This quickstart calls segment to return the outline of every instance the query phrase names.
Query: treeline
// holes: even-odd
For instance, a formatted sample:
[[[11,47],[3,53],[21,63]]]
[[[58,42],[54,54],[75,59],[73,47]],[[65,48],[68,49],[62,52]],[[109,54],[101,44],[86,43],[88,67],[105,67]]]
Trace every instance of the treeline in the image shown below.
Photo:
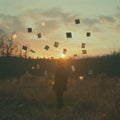
[[[36,76],[42,76],[49,73],[50,74],[52,74],[54,72],[55,68],[55,60],[51,59],[29,59],[14,57],[1,57],[0,60],[0,78],[11,78],[15,77],[19,78],[24,75],[27,74],[33,75]]]
[[[56,60],[54,59],[29,59],[14,57],[0,57],[0,78],[11,78],[16,77],[18,78],[26,74],[30,74],[36,76],[50,76],[54,74],[56,67]],[[107,55],[99,57],[92,57],[81,59],[67,59],[65,63],[68,70],[69,75],[72,76],[77,77],[81,75],[89,75],[87,74],[95,75],[102,74],[102,73],[106,74],[110,76],[120,76],[120,53],[114,53],[110,55]],[[73,67],[76,69],[72,70],[72,68]]]
[[[78,75],[87,74],[91,74],[96,75],[101,74],[105,74],[109,76],[120,76],[120,53],[118,53],[114,52],[113,54],[109,55],[102,56],[96,57],[91,57],[79,60],[74,61],[76,62],[73,61],[73,64],[75,64],[77,70],[76,71],[78,72],[76,73],[78,77]]]

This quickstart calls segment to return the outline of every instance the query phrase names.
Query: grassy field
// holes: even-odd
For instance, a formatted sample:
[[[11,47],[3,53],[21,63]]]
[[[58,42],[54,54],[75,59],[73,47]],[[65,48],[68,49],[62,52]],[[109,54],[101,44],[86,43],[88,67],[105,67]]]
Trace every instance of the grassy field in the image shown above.
[[[84,80],[76,79],[69,79],[68,84],[68,88],[65,94],[64,95],[64,102],[65,106],[61,109],[57,109],[56,104],[56,97],[54,92],[52,89],[51,80],[45,78],[35,77],[24,77],[20,79],[2,80],[0,80],[0,120],[120,120],[120,78],[114,77],[114,78],[106,76],[107,75],[100,75],[94,78],[89,77],[85,77]]]

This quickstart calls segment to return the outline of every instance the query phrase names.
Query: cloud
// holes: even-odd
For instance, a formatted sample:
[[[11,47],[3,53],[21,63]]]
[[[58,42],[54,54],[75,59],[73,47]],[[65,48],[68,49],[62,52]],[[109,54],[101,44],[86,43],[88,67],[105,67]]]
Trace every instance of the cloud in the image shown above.
[[[117,32],[119,33],[120,29],[120,24],[118,22],[118,25],[117,23],[113,29]]]
[[[83,21],[84,24],[89,25],[94,25],[99,23],[99,20],[94,18],[84,18]]]
[[[82,20],[84,27],[86,31],[90,31],[88,30],[95,32],[101,32],[101,28],[99,26],[100,22],[98,18],[83,18]]]
[[[66,12],[61,9],[53,8],[54,9],[44,10],[38,9],[34,9],[28,10],[24,12],[18,16],[16,16],[0,14],[0,28],[4,30],[8,35],[9,39],[11,35],[11,33],[15,31],[17,34],[17,40],[19,44],[23,44],[29,41],[29,42],[37,39],[36,34],[39,32],[43,33],[42,34],[42,38],[39,40],[43,41],[48,38],[50,39],[52,38],[53,40],[57,39],[57,38],[60,39],[61,35],[59,38],[57,37],[59,36],[55,34],[55,36],[54,36],[54,32],[58,31],[63,33],[64,31],[64,29],[62,28],[61,30],[61,27],[67,28],[69,29],[71,27],[72,29],[72,25],[74,22],[74,20],[76,17],[77,16],[69,12]],[[27,33],[27,29],[28,27],[32,27],[33,29],[33,33],[31,34]],[[44,21],[45,25],[43,27],[42,24]],[[63,35],[64,37],[64,34]]]
[[[56,29],[60,29],[59,28],[62,23],[64,26],[69,26],[74,19],[75,19],[76,15],[72,14],[73,13],[66,12],[59,8],[54,8],[47,10],[35,9],[27,11],[26,12],[24,15],[24,19],[25,17],[28,18],[33,19],[37,27],[38,26],[39,26],[41,21],[45,21],[48,26],[46,27],[51,31]]]
[[[53,8],[48,10],[38,9],[31,9],[23,12],[23,13],[18,16],[12,16],[8,15],[0,14],[0,28],[7,32],[7,33],[11,34],[11,32],[16,31],[19,35],[19,40],[26,40],[30,38],[30,39],[34,39],[34,38],[27,34],[27,29],[28,27],[32,27],[33,28],[33,32],[34,36],[38,32],[44,33],[45,37],[49,37],[49,35],[53,35],[55,31],[61,31],[62,33],[66,30],[71,30],[76,31],[80,30],[78,26],[77,28],[74,22],[75,19],[78,18],[78,15],[73,13],[64,11],[63,9],[57,8]],[[115,18],[111,16],[106,16],[102,15],[102,16],[88,18],[82,16],[80,17],[81,23],[80,22],[81,30],[85,31],[89,30],[95,32],[102,32],[104,27],[106,27],[106,24],[111,26],[113,23],[117,24],[116,22],[116,18]],[[42,24],[44,21],[45,25],[43,27]],[[64,28],[66,29],[63,29]],[[35,38],[36,40],[36,37]]]
[[[120,10],[120,3],[118,6],[117,4],[117,9]]]
[[[19,17],[17,16],[12,16],[8,15],[0,14],[0,27],[9,34],[10,33],[11,33],[16,30],[18,31],[22,31],[24,27],[20,20],[19,21]]]
[[[116,22],[116,19],[110,16],[105,16],[103,15],[99,17],[100,21],[103,23],[107,24],[111,24]]]

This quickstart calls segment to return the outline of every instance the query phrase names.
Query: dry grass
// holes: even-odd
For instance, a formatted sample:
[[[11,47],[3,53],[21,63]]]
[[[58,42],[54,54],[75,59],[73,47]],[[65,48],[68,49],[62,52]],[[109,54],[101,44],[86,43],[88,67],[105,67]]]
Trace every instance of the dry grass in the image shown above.
[[[120,115],[120,95],[119,97],[120,89],[120,78],[110,78],[104,75],[100,75],[95,78],[91,78],[87,77],[82,81],[78,79],[74,80],[73,79],[69,79],[68,83],[68,87],[67,91],[64,95],[64,100],[65,106],[61,109],[57,109],[56,104],[56,100],[54,91],[52,89],[51,82],[52,81],[44,78],[34,77],[35,78],[29,77],[24,77],[20,79],[17,79],[0,81],[0,109],[1,107],[0,114],[0,120],[120,120],[119,113]]]

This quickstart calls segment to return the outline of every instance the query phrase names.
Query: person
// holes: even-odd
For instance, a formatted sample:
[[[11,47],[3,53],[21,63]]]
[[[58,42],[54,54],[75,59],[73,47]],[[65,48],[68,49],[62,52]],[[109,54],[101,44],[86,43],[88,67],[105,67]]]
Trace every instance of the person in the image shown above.
[[[65,65],[65,61],[62,59],[58,59],[57,62],[57,68],[55,72],[55,78],[54,85],[54,89],[56,93],[57,102],[58,106],[58,108],[62,108],[63,106],[63,95],[64,93],[67,89],[67,83],[68,75]]]

